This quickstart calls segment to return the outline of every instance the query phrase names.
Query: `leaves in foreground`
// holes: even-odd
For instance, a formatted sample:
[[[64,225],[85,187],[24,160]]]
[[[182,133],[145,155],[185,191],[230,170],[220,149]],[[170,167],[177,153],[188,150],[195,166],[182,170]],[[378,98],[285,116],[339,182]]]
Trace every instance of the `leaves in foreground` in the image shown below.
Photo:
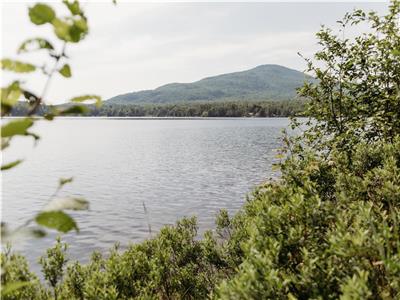
[[[12,168],[20,164],[23,160],[17,160],[6,164],[3,164],[1,167],[1,171],[7,170]]]
[[[39,213],[35,218],[36,223],[42,226],[49,228],[54,229],[63,233],[65,233],[74,229],[75,229],[78,233],[79,229],[76,223],[72,217],[62,211],[46,211]]]
[[[9,59],[3,59],[0,61],[1,69],[18,73],[27,73],[32,72],[36,70],[36,66],[35,66],[32,64],[15,60]]]
[[[4,138],[8,137],[12,137],[16,135],[24,135],[28,134],[27,130],[33,125],[33,120],[30,118],[23,118],[25,119],[13,120],[8,122],[4,125],[2,126],[1,131],[1,137]]]
[[[96,95],[81,95],[83,96],[78,96],[71,99],[70,98],[70,102],[89,102],[89,103],[93,102],[98,106],[101,104],[102,100],[100,96]]]
[[[31,22],[37,25],[42,25],[46,23],[51,23],[55,17],[56,15],[54,10],[49,5],[41,3],[39,3],[30,8],[29,9],[29,15]]]
[[[44,209],[44,211],[52,211],[71,210],[87,210],[89,207],[89,202],[86,200],[82,198],[70,197],[66,197],[68,198],[55,199],[49,202]]]
[[[22,53],[36,51],[44,49],[50,50],[54,50],[54,47],[51,42],[46,39],[42,38],[30,38],[32,39],[28,39],[22,43],[18,49],[18,53]]]
[[[59,71],[60,74],[65,77],[68,78],[72,76],[70,66],[67,64],[65,64]]]

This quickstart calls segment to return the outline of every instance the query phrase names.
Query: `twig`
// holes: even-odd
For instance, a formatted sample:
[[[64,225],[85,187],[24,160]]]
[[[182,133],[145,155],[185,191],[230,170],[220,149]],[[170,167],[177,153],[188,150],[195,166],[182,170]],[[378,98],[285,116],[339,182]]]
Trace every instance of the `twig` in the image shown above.
[[[46,82],[41,95],[39,98],[37,98],[32,108],[27,114],[28,116],[32,116],[43,102],[45,96],[47,92],[52,78],[54,74],[57,70],[58,68],[58,64],[61,58],[65,55],[66,43],[65,41],[62,48],[61,54],[52,56],[56,59],[55,60],[54,67],[48,75]]]
[[[145,213],[148,226],[148,228],[150,239],[152,236],[152,232],[149,216],[146,206],[144,201],[141,203],[143,204],[144,212]]]

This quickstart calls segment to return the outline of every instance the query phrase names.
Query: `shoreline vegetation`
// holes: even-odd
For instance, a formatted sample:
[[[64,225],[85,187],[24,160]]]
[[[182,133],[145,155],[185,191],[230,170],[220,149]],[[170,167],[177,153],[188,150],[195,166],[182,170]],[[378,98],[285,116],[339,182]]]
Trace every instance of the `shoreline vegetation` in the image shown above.
[[[308,100],[304,114],[307,118],[306,129],[297,136],[284,134],[277,167],[281,173],[281,178],[258,186],[237,214],[232,216],[222,209],[216,219],[216,229],[205,233],[203,238],[197,238],[196,218],[184,218],[172,226],[166,226],[156,235],[123,251],[116,246],[106,256],[94,251],[88,264],[68,261],[68,245],[59,238],[40,260],[44,282],[30,270],[25,257],[6,248],[1,252],[2,286],[2,299],[57,299],[245,299],[368,299],[400,299],[400,25],[400,1],[392,0],[385,15],[357,10],[346,14],[338,24],[338,32],[324,27],[316,34],[320,48],[311,59],[306,59],[308,70],[317,80],[306,84],[299,90],[299,96]],[[77,227],[76,223],[61,222],[41,216],[38,223],[53,229],[61,228],[65,232]],[[371,30],[352,38],[345,37],[354,27]],[[8,126],[8,132],[29,135],[25,128]],[[303,124],[294,119],[291,124],[292,129],[300,128]],[[40,13],[34,20],[40,19],[50,14]],[[78,98],[78,102],[88,99],[90,95]],[[66,184],[72,180],[64,180],[59,184]]]
[[[288,119],[291,117],[110,117],[102,116],[98,117],[90,116],[64,116],[56,118],[60,120],[65,119],[75,119],[84,120],[82,119],[91,120],[148,120],[205,120],[203,121],[210,120],[234,120],[269,119]],[[3,117],[4,120],[11,119],[22,119],[22,116],[9,116],[7,117]],[[32,119],[39,120],[46,120],[44,117],[36,116]],[[298,118],[301,119],[301,117]]]
[[[254,101],[206,102],[189,102],[179,103],[157,104],[144,103],[142,104],[107,104],[107,101],[100,107],[92,105],[81,106],[79,110],[74,113],[69,114],[70,116],[97,117],[132,117],[177,118],[216,118],[221,117],[226,118],[249,117],[247,118],[262,117],[288,117],[301,116],[305,108],[305,101],[292,99],[284,101]],[[29,105],[25,103],[19,103],[12,108],[11,116],[25,116],[29,109]],[[41,116],[51,113],[54,108],[59,109],[67,109],[69,105],[47,106],[42,105],[37,110],[36,115]]]

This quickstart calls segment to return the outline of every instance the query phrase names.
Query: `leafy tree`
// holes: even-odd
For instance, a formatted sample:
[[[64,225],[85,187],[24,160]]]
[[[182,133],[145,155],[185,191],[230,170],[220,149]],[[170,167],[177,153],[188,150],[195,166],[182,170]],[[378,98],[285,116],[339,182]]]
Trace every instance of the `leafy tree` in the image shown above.
[[[92,105],[87,105],[88,111],[83,115],[88,116],[103,116],[126,117],[205,117],[278,117],[301,116],[304,109],[304,101],[295,99],[286,101],[251,101],[207,102],[187,102],[168,104],[112,104],[106,103],[100,107]],[[24,115],[28,109],[25,104],[15,105],[12,111],[13,116]],[[39,115],[45,115],[52,107],[41,106],[37,113]]]
[[[348,14],[339,22],[340,30],[336,35],[332,29],[324,27],[317,33],[321,50],[315,53],[314,60],[306,59],[308,66],[307,70],[319,81],[306,83],[299,94],[309,100],[306,115],[316,121],[308,123],[311,127],[308,131],[306,137],[321,148],[332,147],[332,143],[340,147],[350,149],[361,140],[369,142],[380,140],[391,142],[400,132],[400,42],[399,5],[398,1],[392,1],[388,15],[381,17],[375,12],[366,13],[360,9]],[[369,31],[353,38],[346,37],[346,32],[352,32],[353,27],[368,26]]]
[[[400,7],[399,1],[392,1],[387,15],[380,17],[374,12],[367,14],[358,10],[345,16],[341,22],[341,34],[349,26],[357,26],[364,22],[370,24],[371,32],[356,37],[352,40],[336,36],[332,30],[324,28],[317,34],[322,50],[317,52],[313,60],[308,59],[308,71],[314,71],[319,82],[306,84],[299,93],[309,100],[306,115],[310,118],[305,127],[295,120],[292,127],[304,131],[302,135],[284,138],[286,159],[280,165],[282,176],[279,182],[269,183],[256,189],[253,200],[233,219],[238,225],[231,229],[231,256],[239,256],[238,272],[219,286],[217,293],[220,298],[233,299],[398,299],[400,295],[400,230],[399,226],[400,204],[400,182],[399,81],[400,77],[398,53],[400,37],[398,24]]]

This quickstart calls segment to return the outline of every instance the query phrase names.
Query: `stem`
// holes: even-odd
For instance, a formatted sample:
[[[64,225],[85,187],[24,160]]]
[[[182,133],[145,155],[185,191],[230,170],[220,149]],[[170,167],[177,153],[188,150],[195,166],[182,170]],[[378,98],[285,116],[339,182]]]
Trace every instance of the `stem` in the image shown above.
[[[40,97],[36,99],[34,105],[27,115],[31,116],[36,113],[36,112],[40,105],[41,105],[50,85],[51,80],[54,74],[58,69],[58,64],[61,58],[64,56],[67,42],[64,42],[63,45],[62,49],[61,54],[54,56],[55,60],[54,66],[53,67],[51,71],[48,75],[46,82],[41,95]]]
[[[150,239],[152,235],[152,231],[150,222],[149,215],[147,209],[145,205],[145,203],[143,200],[142,205],[143,203],[144,213],[145,213],[148,226],[148,228]]]

